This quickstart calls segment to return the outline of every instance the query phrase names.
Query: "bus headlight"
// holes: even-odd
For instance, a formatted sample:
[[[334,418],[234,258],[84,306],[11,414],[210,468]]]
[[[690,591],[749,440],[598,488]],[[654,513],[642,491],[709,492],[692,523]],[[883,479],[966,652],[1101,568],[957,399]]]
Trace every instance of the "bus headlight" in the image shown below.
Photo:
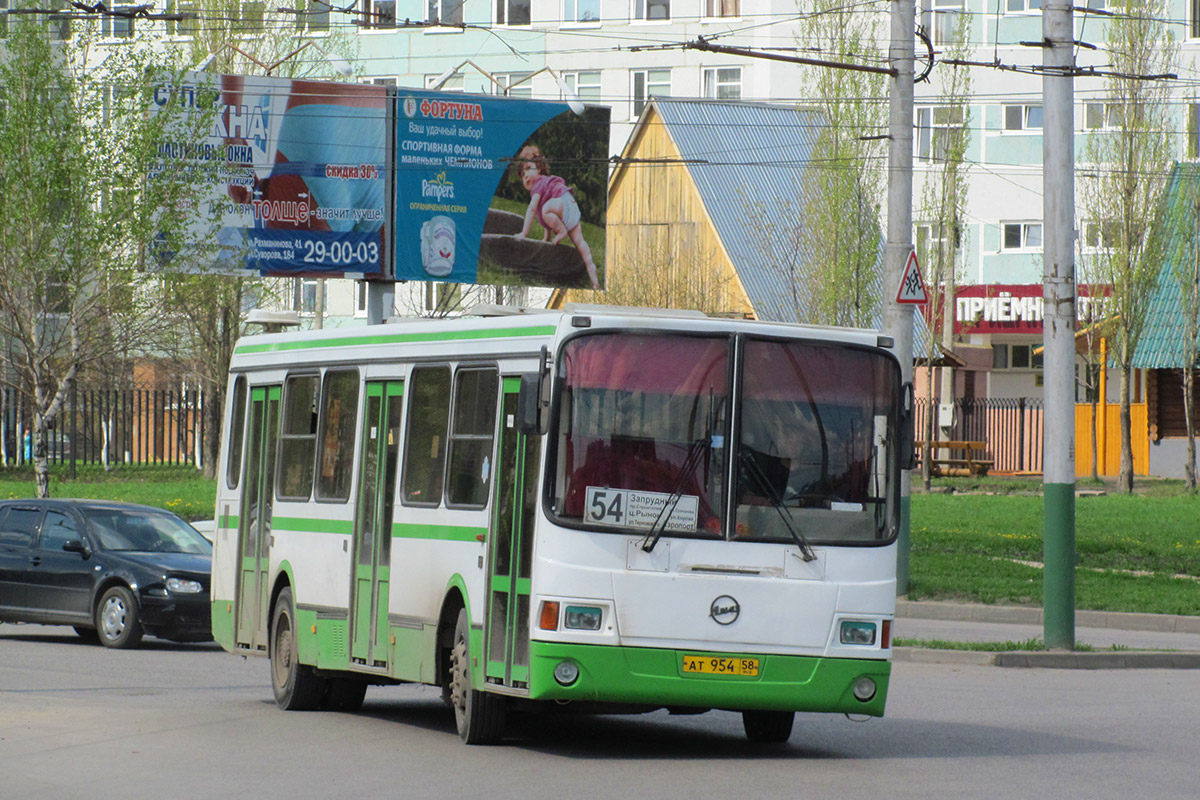
[[[568,605],[565,610],[564,621],[564,628],[571,629],[597,631],[601,629],[602,609],[597,607],[577,606]]]
[[[874,680],[867,676],[861,676],[855,680],[853,687],[853,693],[856,698],[863,702],[869,701],[875,696],[876,690],[876,685]]]
[[[845,620],[841,622],[839,639],[841,644],[852,645],[863,645],[870,646],[875,644],[876,638],[876,624],[872,622]]]
[[[553,674],[555,679],[561,686],[569,686],[577,680],[579,675],[579,670],[578,665],[571,661],[562,661],[554,667]]]

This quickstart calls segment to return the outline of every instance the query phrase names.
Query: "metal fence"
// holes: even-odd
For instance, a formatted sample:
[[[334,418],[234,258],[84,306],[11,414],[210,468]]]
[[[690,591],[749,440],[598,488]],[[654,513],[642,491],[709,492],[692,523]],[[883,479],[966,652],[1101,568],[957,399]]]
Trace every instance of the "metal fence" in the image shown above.
[[[133,464],[199,464],[204,432],[203,397],[200,391],[90,389],[79,387],[73,390],[46,439],[47,455],[52,464],[128,463]],[[24,464],[32,459],[32,412],[28,402],[11,388],[0,391],[0,462],[7,466]]]
[[[986,458],[993,461],[992,472],[1026,472],[1041,473],[1043,466],[1043,434],[1044,416],[1043,401],[1039,398],[989,398],[987,399],[958,400],[954,403],[953,424],[948,435],[936,438],[960,441],[983,441],[986,446]],[[938,403],[917,398],[915,411],[916,439],[923,440],[928,429],[929,414],[937,414]]]

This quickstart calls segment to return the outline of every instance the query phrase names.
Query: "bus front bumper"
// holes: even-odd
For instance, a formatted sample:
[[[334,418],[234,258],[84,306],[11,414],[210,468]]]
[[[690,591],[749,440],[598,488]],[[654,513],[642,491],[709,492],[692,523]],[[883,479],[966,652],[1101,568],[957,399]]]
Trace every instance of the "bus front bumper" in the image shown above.
[[[667,649],[531,642],[530,699],[651,705],[659,707],[784,710],[883,716],[891,668],[888,660],[729,653],[709,653]],[[758,675],[696,674],[684,671],[684,657],[757,659]],[[555,678],[555,669],[566,662],[574,665],[578,674],[567,686]],[[865,700],[855,695],[856,684],[861,696],[870,685],[864,678],[874,683],[874,692]]]

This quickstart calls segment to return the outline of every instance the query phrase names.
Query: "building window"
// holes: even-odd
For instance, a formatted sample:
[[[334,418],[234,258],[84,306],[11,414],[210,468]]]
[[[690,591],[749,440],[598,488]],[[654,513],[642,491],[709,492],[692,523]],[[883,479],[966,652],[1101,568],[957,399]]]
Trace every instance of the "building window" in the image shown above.
[[[435,87],[435,84],[443,75],[425,75],[425,85],[427,89],[436,89],[440,91],[451,92],[465,92],[465,82],[463,73],[456,73],[442,81],[441,86]]]
[[[316,278],[295,278],[293,292],[293,309],[302,314],[313,315],[316,311],[316,307],[318,284]]]
[[[564,0],[563,23],[584,24],[600,23],[600,0]]]
[[[364,82],[369,85],[392,87],[398,86],[398,79],[395,77],[373,77],[375,78],[366,79]]]
[[[1111,220],[1103,221],[1086,221],[1083,225],[1082,245],[1083,249],[1093,251],[1110,250],[1116,246],[1117,236],[1117,226],[1115,221]]]
[[[1040,12],[1042,5],[1042,0],[1006,0],[1005,9],[1005,13],[1014,14]]]
[[[1187,120],[1186,121],[1187,137],[1187,158],[1200,158],[1200,102],[1189,102],[1186,107]]]
[[[704,68],[703,73],[703,97],[727,100],[741,99],[742,73],[742,67],[727,67],[725,68]]]
[[[459,26],[463,25],[463,0],[428,0],[427,23]]]
[[[500,25],[520,26],[529,25],[531,21],[531,11],[530,0],[496,0],[496,23]],[[458,0],[459,16],[458,23],[462,22],[461,0]],[[432,8],[434,0],[430,0]]]
[[[708,18],[735,18],[740,17],[740,0],[704,0],[704,16]]]
[[[1020,369],[1027,370],[1032,369],[1039,370],[1043,368],[1043,354],[1036,345],[1022,344],[993,343],[992,347],[993,353],[993,369]]]
[[[355,317],[363,317],[367,315],[368,282],[364,280],[356,281],[356,294]]]
[[[670,94],[670,69],[657,69],[653,70],[636,70],[632,72],[632,96],[633,100],[632,111],[632,116],[635,120],[641,113],[650,98],[656,96],[665,96]]]
[[[390,29],[397,27],[396,10],[396,0],[363,0],[362,25],[367,28],[384,29]]]
[[[1200,0],[1190,0],[1189,5],[1189,17],[1188,34],[1190,38],[1196,38],[1200,37]]]
[[[946,45],[954,42],[956,29],[961,20],[965,20],[964,9],[964,0],[923,0],[927,4],[921,11],[921,23],[927,34],[932,38],[934,45]]]
[[[328,31],[330,27],[330,15],[331,7],[328,3],[321,0],[296,0],[291,4],[295,11],[296,31],[302,33],[323,33]],[[258,7],[256,20],[261,23],[263,19],[263,3],[257,3]],[[247,20],[251,19],[250,11],[246,10],[243,17]],[[243,2],[243,10],[251,4]]]
[[[1039,104],[1007,104],[1003,106],[1004,112],[1004,130],[1009,131],[1021,131],[1036,130],[1040,131],[1043,127],[1043,107]]]
[[[945,159],[947,148],[951,139],[947,130],[963,127],[964,109],[960,106],[927,106],[916,108],[917,128],[915,139],[916,157],[923,161],[940,161]]]
[[[663,22],[670,20],[670,0],[634,0],[634,7],[633,20]]]
[[[1003,235],[1002,250],[1028,249],[1042,249],[1042,224],[1031,222],[1002,222]]]
[[[194,36],[199,30],[199,21],[198,16],[194,17],[167,21],[167,31],[169,36]],[[166,7],[167,15],[180,14],[186,15],[191,14],[198,15],[198,6],[197,0],[168,0]],[[0,7],[4,6],[6,0],[0,0]]]
[[[569,90],[582,101],[599,101],[601,97],[601,70],[563,73],[563,80]]]
[[[1119,105],[1110,103],[1094,102],[1087,102],[1084,109],[1084,130],[1114,130],[1119,129],[1120,125]]]
[[[104,38],[132,38],[134,34],[134,23],[133,12],[136,6],[120,5],[112,6],[111,12],[101,16],[101,28],[100,35]]]
[[[532,99],[532,73],[524,72],[522,73],[510,73],[498,74],[494,76],[496,81],[493,85],[494,93],[510,97]]]

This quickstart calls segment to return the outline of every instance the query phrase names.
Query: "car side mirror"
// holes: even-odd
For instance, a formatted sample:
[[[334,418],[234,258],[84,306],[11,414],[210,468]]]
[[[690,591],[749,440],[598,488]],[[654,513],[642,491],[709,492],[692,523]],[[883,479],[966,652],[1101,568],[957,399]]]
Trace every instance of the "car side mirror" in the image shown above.
[[[73,552],[78,553],[86,559],[91,556],[91,551],[86,542],[82,540],[68,540],[63,544],[62,549],[67,552]]]

